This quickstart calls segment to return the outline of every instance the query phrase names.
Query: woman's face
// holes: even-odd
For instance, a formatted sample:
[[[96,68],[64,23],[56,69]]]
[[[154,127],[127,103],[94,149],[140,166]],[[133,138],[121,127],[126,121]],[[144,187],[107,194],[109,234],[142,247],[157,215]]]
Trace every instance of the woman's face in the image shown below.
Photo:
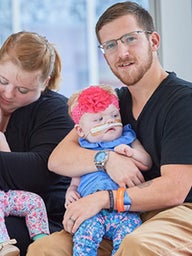
[[[36,101],[40,97],[41,93],[45,88],[46,84],[41,82],[40,79],[41,72],[39,71],[27,72],[22,70],[16,65],[10,61],[0,63],[0,106],[1,110],[8,114],[12,113],[14,111],[19,108],[27,105]]]

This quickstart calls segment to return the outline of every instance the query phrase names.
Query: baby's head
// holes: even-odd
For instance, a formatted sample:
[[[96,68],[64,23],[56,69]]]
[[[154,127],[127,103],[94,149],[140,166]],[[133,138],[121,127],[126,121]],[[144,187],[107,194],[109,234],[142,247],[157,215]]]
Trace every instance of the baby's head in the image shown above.
[[[69,99],[68,103],[69,107],[69,113],[75,123],[75,127],[79,136],[86,138],[89,142],[109,141],[113,140],[119,137],[122,133],[122,127],[120,114],[119,109],[119,105],[118,98],[115,91],[111,86],[105,85],[98,85],[96,86],[91,86],[78,92],[73,94]]]

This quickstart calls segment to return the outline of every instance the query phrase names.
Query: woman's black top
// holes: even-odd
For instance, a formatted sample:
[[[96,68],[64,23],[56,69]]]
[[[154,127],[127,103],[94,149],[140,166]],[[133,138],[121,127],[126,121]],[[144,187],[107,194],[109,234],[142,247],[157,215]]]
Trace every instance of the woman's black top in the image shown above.
[[[11,152],[0,152],[0,189],[5,191],[12,190],[24,190],[34,192],[38,194],[44,199],[48,214],[51,232],[62,229],[62,222],[64,211],[64,202],[66,189],[69,185],[70,179],[66,177],[62,177],[48,170],[47,164],[49,155],[55,147],[67,134],[73,127],[74,125],[71,119],[68,115],[67,98],[56,92],[48,90],[49,91],[44,92],[38,100],[31,104],[18,109],[14,112],[12,114],[5,133]],[[10,237],[10,238],[14,238],[18,241],[17,245],[21,250],[21,256],[25,255],[27,246],[31,242],[26,227],[24,219],[17,217],[10,216],[6,218],[6,223]]]

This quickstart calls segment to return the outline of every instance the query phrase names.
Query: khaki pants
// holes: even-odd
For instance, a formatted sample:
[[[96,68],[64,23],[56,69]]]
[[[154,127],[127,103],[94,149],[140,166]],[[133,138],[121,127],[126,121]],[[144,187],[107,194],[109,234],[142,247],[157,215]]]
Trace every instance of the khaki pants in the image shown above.
[[[118,251],[115,256],[188,256],[192,255],[192,203],[188,203],[162,211],[154,211],[143,214],[142,218],[144,222],[143,224],[130,234],[124,238]],[[36,241],[29,246],[27,256],[72,256],[72,239],[71,235],[67,233],[64,231],[54,233],[49,236],[40,239]],[[99,249],[98,254],[100,256],[111,256],[112,246],[110,241],[104,239]]]

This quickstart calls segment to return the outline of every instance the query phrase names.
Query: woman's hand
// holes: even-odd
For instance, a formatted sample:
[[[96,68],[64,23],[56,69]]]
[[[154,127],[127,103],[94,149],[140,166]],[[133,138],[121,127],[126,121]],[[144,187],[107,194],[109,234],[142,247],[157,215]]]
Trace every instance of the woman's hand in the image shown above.
[[[64,215],[63,224],[65,230],[70,233],[73,234],[75,233],[82,222],[91,217],[95,215],[103,209],[105,208],[109,208],[109,196],[107,191],[99,191],[95,193],[79,199],[79,200],[69,204]]]

